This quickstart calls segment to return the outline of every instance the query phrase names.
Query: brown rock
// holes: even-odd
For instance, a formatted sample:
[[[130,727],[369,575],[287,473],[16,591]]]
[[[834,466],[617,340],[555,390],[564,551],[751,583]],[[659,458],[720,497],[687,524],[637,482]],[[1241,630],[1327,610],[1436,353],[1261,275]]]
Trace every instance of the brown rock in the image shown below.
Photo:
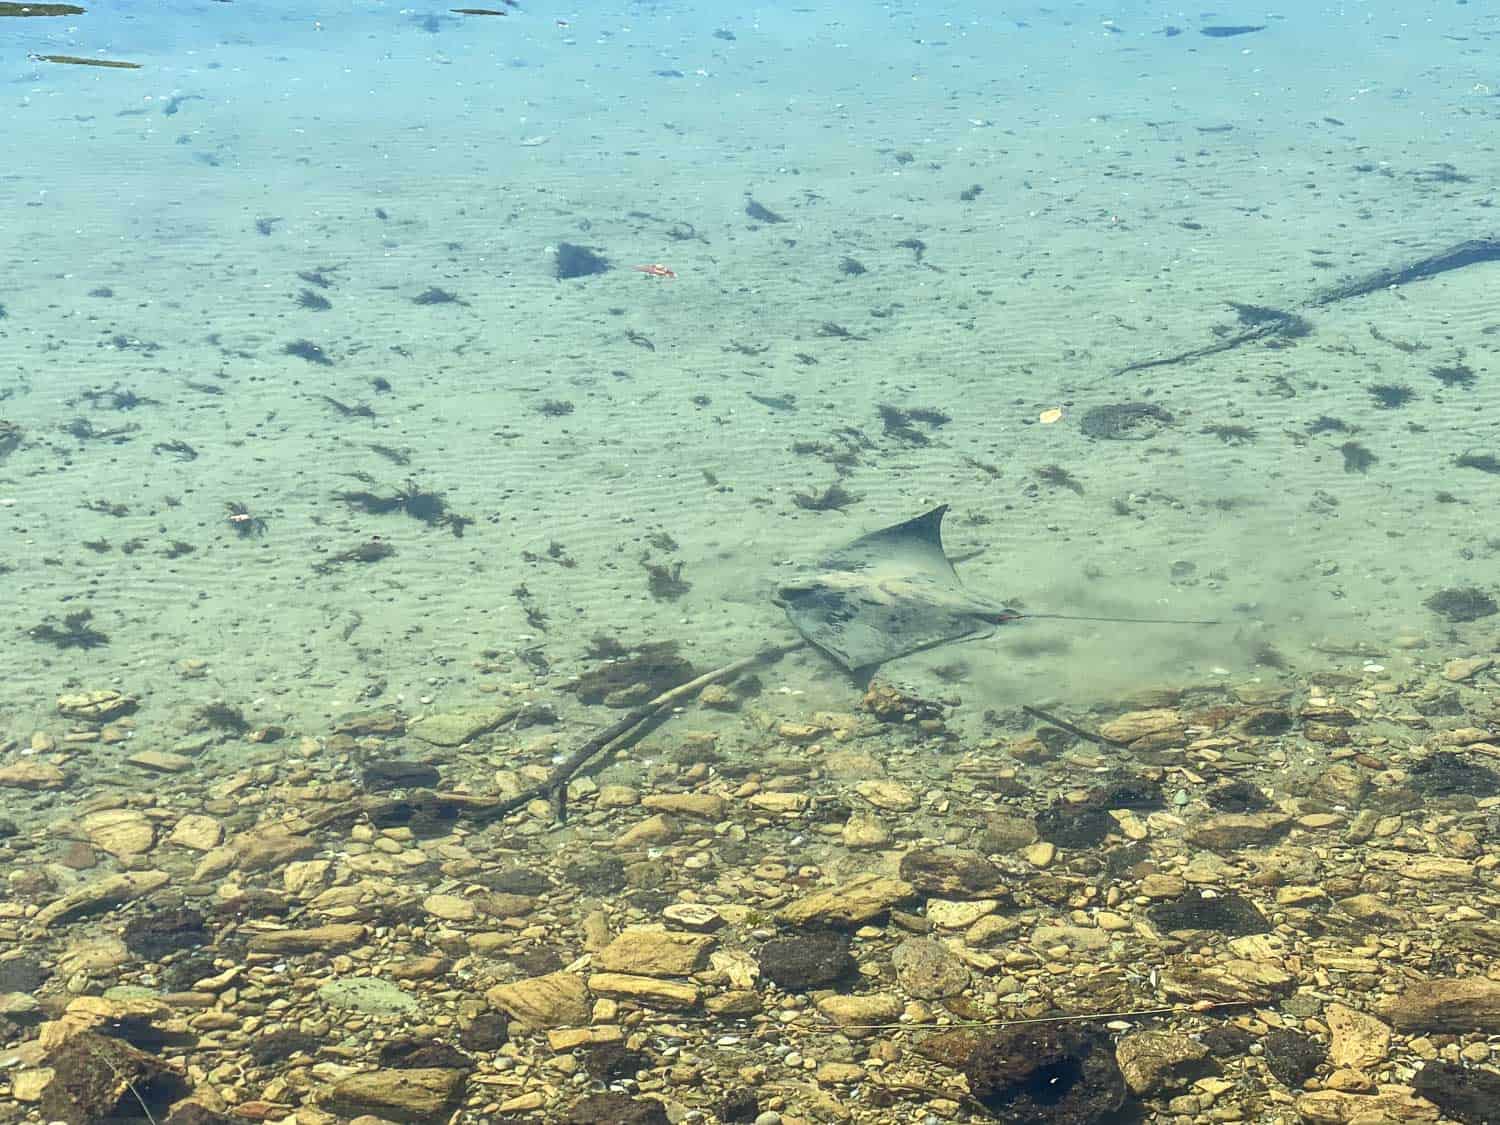
[[[1003,872],[979,853],[953,848],[920,848],[909,852],[902,857],[899,870],[901,877],[910,883],[917,893],[927,896],[948,899],[1000,898],[1005,890]]]
[[[309,928],[268,931],[254,934],[250,937],[248,945],[251,952],[290,955],[337,952],[360,943],[367,934],[366,927],[357,923],[341,923]]]
[[[1139,1096],[1148,1096],[1166,1088],[1180,1086],[1190,1077],[1193,1067],[1208,1054],[1207,1048],[1184,1035],[1162,1031],[1139,1031],[1127,1035],[1116,1044],[1116,1060],[1132,1092]]]
[[[119,859],[125,859],[149,851],[155,841],[155,828],[139,809],[110,809],[87,814],[81,820],[80,827],[93,845]]]
[[[1271,843],[1287,833],[1294,823],[1291,817],[1275,812],[1256,813],[1228,813],[1212,816],[1188,829],[1186,838],[1190,844],[1217,852],[1224,852]]]
[[[65,717],[100,723],[134,712],[139,704],[135,698],[113,690],[97,690],[59,696],[56,704],[58,712]]]
[[[582,978],[575,973],[556,972],[493,987],[485,993],[486,1000],[493,1006],[520,1022],[539,1030],[557,1027],[588,1024],[589,1018],[589,1004],[588,991]]]
[[[728,809],[728,803],[723,797],[706,793],[684,793],[652,795],[646,797],[640,802],[643,807],[656,811],[715,821],[723,819]]]
[[[1335,1067],[1362,1070],[1375,1067],[1384,1062],[1389,1055],[1391,1043],[1391,1028],[1375,1017],[1338,1003],[1330,1003],[1324,1008],[1323,1019],[1330,1029],[1331,1039],[1327,1060]]]
[[[600,996],[618,999],[629,999],[649,1006],[671,1010],[690,1010],[699,1006],[702,998],[700,990],[694,985],[650,977],[619,973],[595,973],[588,978],[588,989]]]
[[[466,1075],[462,1070],[443,1068],[411,1068],[374,1071],[347,1076],[319,1095],[318,1102],[330,1112],[350,1117],[371,1113],[388,1121],[412,1123],[419,1125],[445,1119],[447,1113],[458,1104],[464,1092]]]
[[[48,1050],[45,1061],[53,1076],[41,1091],[38,1107],[46,1120],[85,1125],[113,1119],[115,1108],[132,1093],[160,1104],[188,1093],[185,1079],[163,1061],[117,1038],[80,1030]]]
[[[1100,734],[1110,740],[1123,743],[1132,743],[1148,737],[1155,743],[1159,743],[1164,739],[1168,740],[1168,744],[1182,740],[1185,736],[1185,729],[1182,717],[1175,709],[1160,708],[1128,712],[1100,726]]]
[[[678,932],[643,930],[626,930],[594,956],[594,965],[602,971],[635,973],[650,976],[688,976],[702,968],[707,962],[709,952],[716,940],[711,936]]]
[[[40,910],[34,920],[43,929],[60,922],[70,922],[87,915],[109,909],[151,892],[167,884],[171,879],[166,872],[153,870],[116,874],[85,884]]]
[[[59,789],[66,785],[66,775],[57,766],[31,759],[23,759],[0,768],[0,788],[14,788],[33,791]]]
[[[970,984],[970,974],[968,968],[945,943],[936,939],[920,937],[904,940],[892,953],[892,964],[896,971],[897,979],[908,995],[918,999],[941,999],[959,994]]]
[[[894,906],[909,900],[914,894],[914,887],[906,881],[869,874],[860,876],[841,886],[813,893],[786,906],[778,914],[780,921],[791,926],[823,925],[828,926],[857,926],[878,917]]]
[[[1476,978],[1449,978],[1412,982],[1401,995],[1386,998],[1376,1006],[1379,1016],[1399,1030],[1463,1033],[1469,1032],[1500,1033],[1500,982]]]

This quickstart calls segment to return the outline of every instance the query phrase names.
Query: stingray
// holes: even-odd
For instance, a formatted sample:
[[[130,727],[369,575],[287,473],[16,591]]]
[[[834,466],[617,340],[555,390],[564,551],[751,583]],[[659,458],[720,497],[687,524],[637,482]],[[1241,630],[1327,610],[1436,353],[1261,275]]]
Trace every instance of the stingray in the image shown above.
[[[802,637],[851,672],[859,672],[912,653],[994,630],[1003,624],[1025,618],[1042,618],[1162,624],[1215,624],[1219,622],[1153,618],[1076,617],[1072,615],[1027,613],[966,590],[942,544],[941,523],[948,506],[942,505],[909,520],[864,535],[822,559],[811,572],[778,588],[774,597]]]

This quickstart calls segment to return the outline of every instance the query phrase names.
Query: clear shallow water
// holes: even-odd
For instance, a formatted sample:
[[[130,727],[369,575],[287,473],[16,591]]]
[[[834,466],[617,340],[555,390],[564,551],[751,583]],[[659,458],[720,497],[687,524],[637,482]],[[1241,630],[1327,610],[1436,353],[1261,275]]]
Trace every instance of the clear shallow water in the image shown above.
[[[788,634],[767,593],[788,565],[942,501],[953,505],[948,538],[969,584],[1039,610],[1228,616],[1234,627],[1209,634],[1045,625],[902,664],[917,682],[956,659],[970,700],[1093,699],[1161,680],[1188,682],[1253,667],[1269,643],[1290,663],[1402,661],[1395,637],[1455,643],[1421,602],[1440,587],[1489,584],[1496,477],[1454,459],[1500,448],[1494,420],[1494,264],[1310,312],[1309,336],[1121,377],[1121,365],[1208,344],[1237,325],[1229,302],[1296,309],[1326,285],[1494,234],[1494,18],[1470,6],[1415,13],[1385,4],[1213,22],[1267,26],[1226,38],[1158,8],[581,7],[524,6],[499,19],[376,3],[312,15],[278,4],[123,5],[61,20],[9,20],[2,179],[9,199],[0,339],[0,411],[23,435],[0,467],[11,663],[4,703],[23,733],[66,685],[119,686],[185,707],[232,697],[258,721],[316,722],[365,700],[469,699],[484,667],[534,679],[539,648],[557,676],[577,669],[591,634],[678,639],[707,666]],[[1174,421],[1146,442],[1094,441],[1078,425],[1091,406],[1156,402]],[[459,528],[352,508],[338,493],[393,495],[410,480],[474,523]],[[86,608],[108,644],[56,650],[29,632]],[[557,281],[555,247],[591,246],[615,267],[596,277]],[[843,678],[810,656],[780,670],[799,689],[841,699]],[[885,430],[882,403],[948,415],[914,440]],[[126,59],[137,71],[36,62],[27,52]],[[677,599],[652,596],[648,567],[683,564]],[[858,499],[840,513],[797,506],[836,482]],[[229,504],[264,520],[263,534],[238,535]],[[1370,390],[1410,386],[1411,401],[1391,409]],[[357,556],[375,535],[395,553],[373,564]],[[750,200],[787,221],[755,222]],[[674,280],[632,271],[665,263]]]

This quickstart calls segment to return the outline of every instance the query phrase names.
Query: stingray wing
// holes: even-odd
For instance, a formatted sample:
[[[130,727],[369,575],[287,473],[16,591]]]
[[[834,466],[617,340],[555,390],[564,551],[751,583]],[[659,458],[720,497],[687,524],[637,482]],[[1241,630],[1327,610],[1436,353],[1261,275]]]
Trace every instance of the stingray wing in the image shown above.
[[[779,588],[777,599],[800,634],[852,672],[991,628],[998,618],[1012,612],[1000,604],[971,596],[963,587],[941,545],[941,520],[948,507],[942,506],[909,521],[865,535],[821,561],[819,572]]]

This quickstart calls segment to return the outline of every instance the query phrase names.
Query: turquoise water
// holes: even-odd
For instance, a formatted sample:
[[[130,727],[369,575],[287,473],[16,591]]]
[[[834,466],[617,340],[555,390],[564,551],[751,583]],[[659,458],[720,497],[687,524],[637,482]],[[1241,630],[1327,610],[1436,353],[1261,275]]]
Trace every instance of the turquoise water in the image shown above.
[[[0,285],[0,416],[18,429],[0,468],[8,737],[24,739],[68,689],[113,687],[183,710],[226,698],[252,722],[308,730],[369,703],[461,706],[495,685],[547,686],[584,667],[590,637],[676,641],[704,668],[792,635],[768,593],[788,571],[861,533],[948,502],[948,542],[970,587],[1038,610],[1225,618],[1208,632],[1037,622],[892,666],[916,684],[950,683],[982,708],[1050,698],[1086,702],[1149,684],[1276,674],[1274,662],[1351,670],[1469,652],[1493,632],[1486,620],[1451,628],[1421,603],[1444,586],[1494,588],[1497,421],[1497,265],[1479,263],[1394,289],[1310,308],[1319,290],[1500,233],[1496,218],[1497,17],[1483,5],[1369,4],[1189,15],[1158,6],[548,5],[529,1],[497,18],[391,4],[101,4],[75,17],[3,20],[0,176],[7,204]],[[1120,376],[1120,366],[1210,345],[1241,329],[1230,302],[1300,312],[1309,331]],[[1081,423],[1092,407],[1152,402],[1171,419],[1136,442],[1090,438]],[[847,704],[845,676],[808,652],[775,670],[776,685]],[[35,633],[85,609],[101,643],[58,648]],[[589,247],[614,268],[559,281],[558,246]],[[841,511],[799,506],[836,483],[855,498]],[[410,480],[409,505],[372,513],[340,494],[395,499]],[[38,61],[43,54],[133,62],[135,70]],[[919,412],[910,431],[886,427],[880,406]],[[1392,385],[1414,393],[1392,406],[1371,391]],[[652,591],[651,566],[684,586]],[[1204,26],[1264,27],[1215,37]]]

